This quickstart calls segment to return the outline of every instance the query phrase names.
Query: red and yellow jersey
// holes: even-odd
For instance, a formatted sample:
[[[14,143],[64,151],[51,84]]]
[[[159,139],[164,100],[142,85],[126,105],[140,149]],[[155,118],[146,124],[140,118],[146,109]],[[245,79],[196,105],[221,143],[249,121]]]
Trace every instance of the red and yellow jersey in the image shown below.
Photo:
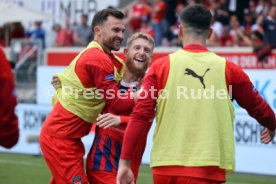
[[[113,54],[107,54],[102,50],[98,48],[89,48],[84,51],[77,61],[74,68],[74,72],[81,84],[85,88],[95,88],[100,91],[103,96],[103,100],[106,105],[116,114],[120,114],[125,111],[132,108],[135,104],[133,99],[127,98],[122,99],[115,95],[114,94],[114,98],[110,98],[108,91],[112,90],[112,93],[117,94],[119,89],[119,86],[115,80],[114,72],[116,69],[119,73],[122,69],[123,71],[123,66],[121,62],[119,62]],[[91,130],[91,125],[77,114],[77,115],[72,111],[67,110],[61,103],[58,103],[53,109],[47,118],[43,126],[42,131],[47,134],[55,137],[64,138],[80,138],[87,134]]]

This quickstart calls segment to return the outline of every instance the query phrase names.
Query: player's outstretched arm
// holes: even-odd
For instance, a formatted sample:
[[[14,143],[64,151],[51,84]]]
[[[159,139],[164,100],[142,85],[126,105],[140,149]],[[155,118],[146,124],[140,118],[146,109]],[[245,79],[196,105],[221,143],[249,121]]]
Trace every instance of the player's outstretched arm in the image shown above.
[[[249,115],[255,119],[263,126],[267,128],[271,131],[275,131],[276,127],[276,122],[275,115],[272,109],[269,105],[265,100],[254,87],[247,74],[238,66],[233,63],[229,62],[227,62],[227,68],[226,66],[227,71],[226,75],[227,77],[228,85],[232,86],[232,98],[237,101],[237,102],[242,108],[246,109]]]

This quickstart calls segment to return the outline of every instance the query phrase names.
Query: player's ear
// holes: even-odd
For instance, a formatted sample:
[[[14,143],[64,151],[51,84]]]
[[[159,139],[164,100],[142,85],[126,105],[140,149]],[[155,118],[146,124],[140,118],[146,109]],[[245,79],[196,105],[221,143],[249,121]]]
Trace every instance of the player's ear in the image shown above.
[[[95,26],[93,31],[94,31],[95,34],[99,34],[101,30],[100,27],[101,26]]]

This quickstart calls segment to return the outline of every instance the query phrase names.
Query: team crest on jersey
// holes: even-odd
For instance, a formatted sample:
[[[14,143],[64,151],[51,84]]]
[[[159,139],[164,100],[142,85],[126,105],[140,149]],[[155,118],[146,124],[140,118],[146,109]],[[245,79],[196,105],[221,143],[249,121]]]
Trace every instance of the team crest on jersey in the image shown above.
[[[107,75],[105,78],[105,80],[112,81],[114,80],[114,75]]]
[[[82,184],[82,177],[80,176],[76,176],[72,178],[72,184]]]

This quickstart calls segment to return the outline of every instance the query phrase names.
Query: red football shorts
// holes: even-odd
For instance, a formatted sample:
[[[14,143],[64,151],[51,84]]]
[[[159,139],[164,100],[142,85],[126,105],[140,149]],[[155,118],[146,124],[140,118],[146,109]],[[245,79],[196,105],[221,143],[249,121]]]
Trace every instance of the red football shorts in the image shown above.
[[[85,174],[84,167],[83,158],[85,151],[83,144],[80,139],[65,139],[53,137],[45,134],[41,133],[40,138],[40,146],[46,162],[52,174],[51,184],[88,184],[87,178]]]
[[[175,176],[159,175],[153,174],[153,176],[154,184],[220,184],[224,183],[222,182],[211,180],[201,178],[197,178],[182,176]]]
[[[116,184],[116,175],[117,173],[100,170],[93,170],[89,168],[86,168],[86,173],[88,178],[89,184]],[[138,161],[136,162],[132,162],[131,167],[134,174],[135,180],[136,182],[138,175],[139,169],[141,162],[142,161]]]
[[[100,171],[100,170],[98,171],[89,169],[88,171],[87,169],[87,175],[89,182],[89,184],[116,184],[116,173],[104,171]]]

